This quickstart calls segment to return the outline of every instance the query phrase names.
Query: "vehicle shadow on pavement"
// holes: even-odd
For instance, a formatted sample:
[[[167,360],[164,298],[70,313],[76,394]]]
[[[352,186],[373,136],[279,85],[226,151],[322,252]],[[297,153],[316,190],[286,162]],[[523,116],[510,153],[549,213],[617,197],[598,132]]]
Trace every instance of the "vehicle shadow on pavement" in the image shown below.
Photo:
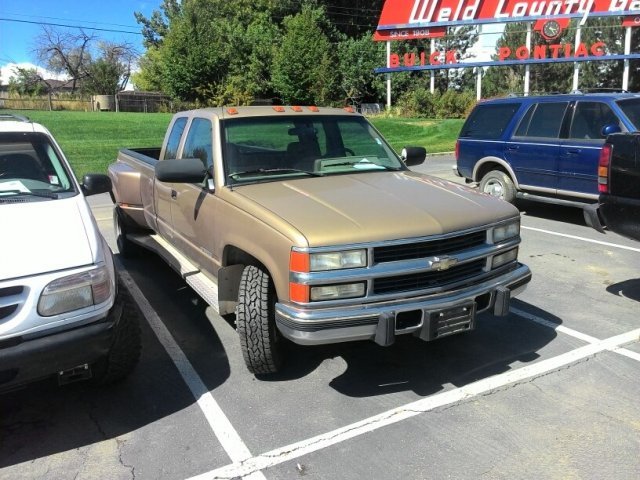
[[[519,209],[522,215],[568,223],[580,226],[586,226],[582,208],[559,205],[523,200],[518,200],[516,205]]]
[[[187,444],[183,445],[180,431],[185,428],[198,431],[202,422],[197,415],[193,419],[193,425],[176,425],[171,422],[171,417],[195,404],[194,399],[171,360],[146,321],[141,321],[143,346],[140,362],[130,376],[120,383],[99,387],[84,382],[58,387],[54,381],[41,382],[0,396],[0,469],[9,466],[90,445],[135,432],[137,436],[149,435],[149,443],[157,440],[146,426],[152,424],[166,435],[171,435],[175,450],[196,448]],[[206,316],[204,302],[194,302],[190,296],[184,294],[184,284],[174,272],[147,261],[127,261],[127,268],[135,275],[148,275],[164,287],[147,297],[152,306],[158,299],[153,296],[163,297],[162,317],[171,333],[193,365],[202,364],[216,368],[200,368],[199,373],[207,388],[212,390],[226,381],[231,371],[221,343]]]
[[[309,349],[292,345],[289,353],[296,358],[282,375],[278,375],[279,380],[300,378],[312,371],[325,359],[342,356],[348,367],[342,374],[331,380],[330,386],[340,393],[352,397],[367,397],[405,391],[412,391],[421,396],[428,396],[443,390],[449,385],[460,387],[479,380],[517,368],[519,364],[529,363],[539,358],[538,351],[553,340],[557,335],[553,329],[539,325],[512,313],[506,317],[494,317],[488,314],[479,314],[475,330],[427,343],[409,335],[399,336],[391,347],[381,347],[371,342],[360,342]],[[518,308],[554,323],[561,324],[561,319],[523,302],[517,302]]]
[[[640,278],[626,280],[610,285],[606,288],[607,292],[617,296],[622,297],[636,301],[640,303]]]

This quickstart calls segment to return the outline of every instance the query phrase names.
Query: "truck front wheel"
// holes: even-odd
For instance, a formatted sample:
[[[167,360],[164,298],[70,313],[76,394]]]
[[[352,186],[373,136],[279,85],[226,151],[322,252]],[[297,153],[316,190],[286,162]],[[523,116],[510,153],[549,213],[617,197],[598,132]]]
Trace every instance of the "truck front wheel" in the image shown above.
[[[240,282],[237,308],[236,313],[236,325],[244,360],[249,371],[255,374],[277,373],[282,364],[282,356],[281,347],[282,339],[275,324],[275,289],[268,273],[259,267],[253,266],[246,266],[243,271]]]
[[[480,191],[500,198],[514,205],[516,198],[516,189],[512,180],[508,174],[498,170],[494,170],[485,174],[480,181],[479,186]]]

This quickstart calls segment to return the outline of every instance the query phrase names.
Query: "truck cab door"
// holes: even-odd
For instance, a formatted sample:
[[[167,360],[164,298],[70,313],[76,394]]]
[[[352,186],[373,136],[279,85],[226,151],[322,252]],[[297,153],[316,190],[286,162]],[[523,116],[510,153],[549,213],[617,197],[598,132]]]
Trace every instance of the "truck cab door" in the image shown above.
[[[218,199],[205,183],[203,178],[202,183],[194,184],[185,183],[173,185],[174,197],[171,204],[172,227],[175,245],[195,264],[202,269],[211,273],[216,272],[219,265],[219,259],[215,257],[213,244],[216,238],[216,226]],[[214,141],[213,122],[207,118],[194,118],[190,123],[186,138],[179,158],[199,158],[209,172],[213,172],[213,149]]]
[[[172,216],[171,212],[175,194],[174,184],[161,182],[154,178],[155,202],[155,208],[157,231],[161,236],[169,240],[174,239],[174,234],[172,224]],[[188,117],[179,117],[173,122],[166,143],[165,148],[160,161],[164,160],[175,159],[179,150],[180,143],[188,121]]]

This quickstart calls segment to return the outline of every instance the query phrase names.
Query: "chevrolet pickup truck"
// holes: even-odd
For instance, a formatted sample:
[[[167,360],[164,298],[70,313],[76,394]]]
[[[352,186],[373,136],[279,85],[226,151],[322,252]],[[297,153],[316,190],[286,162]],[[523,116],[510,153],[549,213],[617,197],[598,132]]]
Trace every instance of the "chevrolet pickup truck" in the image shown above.
[[[604,234],[605,229],[635,240],[640,240],[640,133],[619,133],[608,136],[601,152],[598,171],[599,202],[585,207],[584,212],[586,223]]]
[[[399,157],[370,123],[351,109],[276,106],[203,109],[178,113],[172,118],[161,149],[121,150],[116,162],[109,167],[115,204],[114,223],[120,252],[127,255],[145,247],[158,253],[184,277],[185,281],[222,315],[233,314],[246,366],[254,375],[276,372],[282,365],[283,341],[305,345],[370,340],[384,346],[392,344],[398,335],[411,334],[428,341],[473,329],[478,312],[508,315],[510,298],[522,292],[532,276],[529,268],[517,261],[520,238],[519,210],[506,202],[455,183],[410,171],[407,167],[424,162],[426,149],[408,146]]]

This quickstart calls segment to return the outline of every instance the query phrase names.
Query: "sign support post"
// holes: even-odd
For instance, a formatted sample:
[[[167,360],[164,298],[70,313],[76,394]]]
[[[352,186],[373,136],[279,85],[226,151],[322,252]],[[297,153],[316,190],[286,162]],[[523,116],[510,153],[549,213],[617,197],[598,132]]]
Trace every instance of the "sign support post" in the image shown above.
[[[430,93],[433,95],[435,91],[435,71],[432,70],[430,73]],[[435,39],[431,37],[430,44],[430,53],[433,54],[435,50]]]
[[[630,60],[625,58],[624,63],[623,75],[622,88],[623,90],[628,91],[629,85],[629,78]],[[629,25],[626,29],[625,35],[624,54],[629,56],[631,49],[631,41],[632,29]]]
[[[391,110],[391,74],[387,72],[386,76],[387,90],[387,110]],[[391,68],[391,42],[387,40],[386,45],[387,49],[387,68]]]
[[[579,80],[579,71],[580,69],[579,62],[574,62],[574,66],[573,83],[572,90],[574,91],[578,90]],[[574,51],[577,49],[580,44],[581,40],[581,25],[578,25],[576,32]]]
[[[525,65],[524,89],[524,96],[528,96],[530,91],[530,68],[529,64]],[[530,52],[531,48],[532,26],[530,22],[527,23],[526,43],[526,47]]]

